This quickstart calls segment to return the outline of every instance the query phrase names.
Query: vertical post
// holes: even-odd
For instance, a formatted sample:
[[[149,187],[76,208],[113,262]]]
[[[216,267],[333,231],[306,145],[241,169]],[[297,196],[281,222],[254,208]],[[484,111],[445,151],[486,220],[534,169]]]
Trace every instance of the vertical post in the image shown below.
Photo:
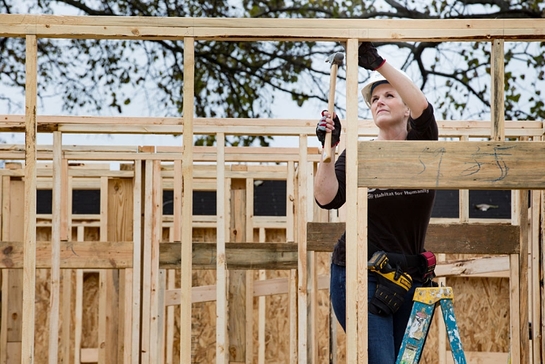
[[[528,294],[528,190],[519,190],[517,195],[518,205],[516,218],[520,226],[520,251],[517,258],[512,255],[510,260],[511,312],[511,356],[514,363],[527,363],[529,358]],[[493,127],[492,139],[498,141],[505,140],[504,111],[504,39],[494,39],[492,45],[491,69],[492,85],[491,115]]]
[[[491,107],[492,129],[492,133],[491,138],[496,141],[505,140],[504,103],[504,39],[494,39],[492,42],[491,67]]]
[[[308,300],[307,283],[307,248],[306,233],[307,211],[307,172],[307,139],[306,135],[300,135],[299,139],[298,186],[298,204],[299,210],[297,216],[297,233],[298,255],[298,360],[300,364],[305,364],[309,363],[307,348],[307,322],[308,318],[307,313]]]
[[[246,309],[246,355],[245,359],[246,363],[253,363],[253,355],[254,341],[253,330],[254,316],[253,312],[254,290],[254,284],[253,271],[246,271],[246,304],[245,302]],[[245,223],[245,237],[247,242],[254,242],[253,236],[254,196],[254,182],[253,178],[246,178],[246,200]],[[261,270],[259,273],[261,278]]]
[[[541,335],[540,339],[533,344],[540,347],[540,353],[542,360],[545,360],[545,335],[542,334],[545,328],[545,305],[540,304],[541,316],[541,320],[536,323],[539,327],[538,331]],[[541,213],[541,223],[539,235],[540,239],[539,241],[542,242],[545,235],[545,224],[543,223],[545,218],[545,191],[540,191],[541,197],[540,211]],[[544,274],[545,264],[545,248],[544,244],[540,243],[539,245],[540,247],[539,251],[541,263],[540,268],[540,275],[542,278]],[[540,302],[543,302],[543,297],[544,293],[541,289],[540,294],[541,299]]]
[[[259,296],[258,315],[258,364],[265,364],[265,348],[266,342],[265,338],[266,320],[266,297],[263,295]],[[259,242],[265,242],[266,236],[264,227],[259,227]],[[259,270],[259,280],[266,280],[266,270]]]
[[[3,292],[2,303],[0,306],[0,363],[5,363],[7,360],[7,348],[8,330],[6,318],[8,317],[8,305],[7,303],[9,298],[8,289],[9,270],[3,268],[0,272],[1,277],[0,284],[0,288]],[[2,175],[1,178],[1,212],[0,220],[1,232],[0,236],[3,241],[7,241],[9,232],[9,223],[10,211],[9,207],[10,201],[10,176]]]
[[[193,181],[193,125],[194,103],[194,68],[195,64],[194,55],[194,38],[187,36],[184,40],[184,74],[183,97],[183,145],[182,166],[183,188],[182,211],[182,222],[181,251],[182,262],[181,267],[181,282],[180,333],[180,364],[191,363],[191,298],[192,276],[192,237]]]
[[[111,285],[117,288],[110,291],[108,298],[111,309],[111,314],[118,312],[117,317],[109,320],[111,322],[107,328],[109,332],[107,336],[108,344],[113,348],[109,351],[113,357],[117,356],[117,362],[128,364],[130,361],[132,344],[130,340],[131,336],[132,314],[132,288],[133,272],[131,267],[118,272],[117,270],[111,270],[114,274],[112,278],[118,281],[119,285]],[[103,203],[107,203],[107,241],[112,242],[119,242],[130,241],[133,235],[133,221],[125,217],[130,216],[134,209],[133,204],[132,193],[134,185],[133,180],[126,178],[105,178],[107,190],[107,200]],[[110,325],[116,325],[117,322],[117,328]],[[115,331],[119,334],[115,337]],[[117,342],[117,346],[112,344]],[[117,348],[117,352],[113,351]]]
[[[51,244],[51,261],[50,294],[50,303],[49,312],[50,316],[49,329],[49,364],[58,364],[58,348],[60,293],[60,248],[61,222],[62,166],[62,134],[57,131],[53,133],[53,160],[52,193],[52,221]],[[69,319],[69,315],[66,315],[65,321]],[[65,285],[70,283],[65,282]],[[69,344],[69,341],[64,344]]]
[[[60,181],[58,182],[61,194],[59,199],[60,201],[60,208],[58,212],[60,216],[59,227],[59,241],[68,241],[71,234],[68,222],[69,213],[68,212],[68,205],[71,200],[71,186],[68,175],[68,160],[62,157],[62,133],[59,132],[61,158],[60,163],[57,167],[60,172],[53,172],[60,175]],[[62,307],[59,312],[71,312],[73,299],[72,294],[72,269],[61,269],[62,281]],[[70,319],[62,319],[62,338],[61,340],[63,347],[61,362],[68,364],[73,362],[71,359],[72,353],[71,348],[72,320]],[[79,350],[79,346],[78,348],[74,350]]]
[[[216,291],[217,295],[216,302],[216,364],[228,363],[227,350],[227,322],[228,304],[227,295],[228,273],[226,263],[226,249],[225,245],[226,239],[226,229],[225,224],[227,211],[225,180],[225,133],[218,133],[216,141],[217,145],[217,202],[217,238],[216,242],[217,246],[216,269]]]
[[[153,160],[146,160],[144,163],[144,186],[143,190],[144,194],[143,218],[142,261],[142,307],[142,319],[141,356],[141,364],[148,364],[153,363],[155,358],[153,358],[150,352],[151,348],[151,341],[155,339],[151,328],[153,315],[152,308],[152,299],[151,295],[153,282],[152,281],[152,262],[151,258],[152,254],[153,228],[154,219],[153,218],[153,175],[154,171],[153,164]]]
[[[517,309],[518,313],[520,336],[520,363],[530,363],[529,329],[529,322],[528,301],[529,297],[528,282],[528,206],[529,200],[528,198],[529,190],[519,190],[520,228],[519,279],[517,283],[519,294],[519,300]]]
[[[228,284],[229,292],[229,305],[231,309],[228,311],[229,355],[229,361],[238,363],[246,361],[246,323],[247,319],[246,314],[247,310],[253,311],[252,307],[246,307],[246,296],[247,292],[246,281],[246,270],[233,270],[229,272],[229,280]],[[229,241],[234,242],[246,242],[246,183],[245,179],[231,179],[230,210],[230,234]],[[247,170],[246,165],[241,167]]]
[[[98,321],[99,327],[98,338],[99,348],[98,346],[99,360],[100,364],[104,363],[117,362],[117,331],[118,327],[117,323],[118,313],[117,315],[118,292],[116,292],[118,277],[118,272],[111,269],[101,269],[99,272],[99,316]],[[108,177],[101,176],[100,179],[100,224],[99,239],[104,242],[108,240],[109,231],[108,226],[109,215],[108,204]]]
[[[294,364],[297,360],[297,321],[298,323],[297,314],[297,270],[291,269],[289,272],[288,282],[289,320],[289,333],[290,337],[289,344],[289,362]],[[286,188],[287,192],[287,200],[286,204],[287,208],[286,215],[287,224],[286,231],[286,242],[295,243],[295,237],[296,221],[294,212],[297,205],[295,202],[297,200],[295,169],[295,163],[289,160],[288,164]]]
[[[367,189],[363,187],[362,191],[358,191],[357,174],[357,146],[358,94],[357,89],[358,74],[357,55],[358,39],[348,39],[347,44],[346,80],[347,110],[346,156],[347,194],[347,202],[346,211],[347,215],[346,228],[346,299],[347,303],[346,312],[346,361],[352,363],[361,363],[366,362],[367,348],[367,271],[365,266],[360,272],[359,259],[366,259],[367,254],[366,219],[366,212],[357,205],[364,202],[366,209],[366,199]],[[365,193],[365,199],[360,195]]]
[[[318,312],[318,282],[317,265],[316,252],[307,250],[307,325],[307,349],[308,355],[307,360],[311,363],[318,363],[318,358],[317,318]],[[307,221],[314,221],[314,208],[315,204],[314,199],[309,196],[306,200],[307,206],[303,221],[305,225],[305,243],[306,241],[307,231],[306,227]],[[304,191],[313,191],[314,172],[313,163],[307,161],[307,176],[309,176],[306,181],[307,185]],[[336,148],[329,148],[332,154]],[[334,66],[338,69],[338,64]],[[333,103],[330,99],[330,105]]]
[[[133,248],[133,266],[132,270],[133,276],[132,283],[131,312],[132,316],[131,325],[131,339],[130,354],[128,358],[132,364],[140,364],[141,340],[141,311],[142,303],[141,299],[142,295],[142,213],[142,201],[143,197],[142,182],[143,178],[142,167],[143,162],[139,160],[134,160],[133,196],[133,228],[132,232]]]
[[[22,330],[23,337],[21,349],[22,364],[32,364],[34,360],[35,299],[36,269],[36,179],[37,175],[36,164],[37,159],[36,144],[37,124],[36,120],[37,80],[37,37],[33,35],[26,35],[26,78],[25,101],[25,181],[24,224],[24,253],[23,286],[23,307]]]
[[[173,190],[173,226],[171,230],[170,237],[171,242],[182,242],[182,205],[183,193],[182,162],[181,160],[174,160],[174,167]],[[166,334],[166,349],[165,362],[168,364],[173,364],[174,341],[175,329],[175,306],[167,306],[167,317],[166,321],[167,325]],[[167,289],[171,290],[176,288],[176,269],[170,269],[167,274]]]
[[[2,304],[0,332],[0,363],[4,364],[9,359],[17,363],[21,363],[21,348],[23,335],[22,332],[23,282],[23,270],[19,269],[2,269]],[[2,241],[11,241],[22,242],[24,235],[24,228],[22,218],[24,215],[24,195],[25,187],[24,182],[17,178],[10,178],[10,176],[2,176]]]
[[[164,292],[164,275],[159,268],[159,247],[162,237],[162,187],[161,164],[161,160],[154,160],[151,165],[152,169],[152,210],[151,214],[152,222],[152,231],[151,233],[152,239],[149,243],[151,244],[151,260],[150,264],[151,272],[150,290],[151,300],[150,304],[151,312],[150,332],[152,336],[150,339],[150,354],[151,363],[159,364],[163,363],[163,356],[161,356],[159,348],[163,338],[163,319],[164,305],[161,305],[162,299],[162,292]]]
[[[533,363],[538,363],[542,362],[540,341],[542,334],[542,329],[541,324],[542,318],[541,314],[542,304],[541,297],[540,252],[540,231],[541,207],[542,203],[541,196],[541,191],[532,191],[531,212],[531,221],[530,225],[531,229],[531,269],[532,275],[531,284],[532,300],[531,304],[532,310],[532,315],[531,319],[532,325],[532,355]]]

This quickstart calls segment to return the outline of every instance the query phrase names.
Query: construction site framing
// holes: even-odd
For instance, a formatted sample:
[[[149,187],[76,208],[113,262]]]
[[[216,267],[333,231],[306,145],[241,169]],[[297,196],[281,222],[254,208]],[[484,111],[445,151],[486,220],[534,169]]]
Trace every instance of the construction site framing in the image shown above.
[[[47,357],[48,362],[148,363],[173,362],[169,347],[179,346],[179,363],[192,363],[192,303],[196,299],[191,277],[199,256],[191,227],[199,223],[215,229],[216,243],[202,249],[213,252],[211,263],[216,275],[215,363],[263,362],[264,338],[259,340],[258,358],[254,357],[251,310],[237,310],[252,300],[256,290],[246,270],[289,269],[285,291],[289,294],[290,332],[289,362],[317,363],[314,321],[318,280],[312,269],[314,252],[330,249],[321,237],[329,231],[339,232],[346,227],[347,249],[347,304],[346,363],[367,363],[367,335],[366,222],[368,188],[460,189],[460,219],[431,222],[429,242],[441,254],[478,254],[497,255],[493,268],[474,262],[480,274],[499,270],[508,272],[510,312],[508,355],[512,363],[540,363],[545,356],[543,336],[543,230],[545,174],[543,121],[504,121],[504,42],[545,41],[545,19],[422,20],[170,18],[13,15],[0,16],[0,36],[26,39],[26,72],[25,115],[1,115],[0,131],[25,133],[25,145],[0,145],[1,158],[8,164],[20,160],[23,167],[2,169],[2,239],[0,269],[2,276],[2,304],[0,334],[0,363],[35,363]],[[182,40],[184,44],[184,75],[183,110],[194,111],[194,45],[196,41],[326,41],[346,43],[346,120],[342,120],[347,158],[347,202],[341,227],[313,205],[312,178],[320,151],[308,146],[307,137],[314,137],[315,120],[286,120],[198,118],[188,111],[181,118],[44,116],[37,113],[37,41],[42,38],[151,40]],[[440,135],[457,141],[368,143],[357,138],[377,134],[371,122],[358,119],[358,42],[369,41],[491,42],[491,121],[440,121]],[[71,325],[60,308],[73,299],[81,306],[81,296],[72,297],[61,283],[73,271],[80,275],[88,271],[100,271],[99,345],[95,350],[72,348]],[[100,231],[97,241],[73,242],[72,229],[78,227],[77,218],[69,212],[71,189],[77,175],[103,191],[98,224]],[[181,147],[78,147],[62,145],[63,133],[167,134],[182,135]],[[286,178],[288,194],[287,216],[281,221],[262,221],[251,216],[251,193],[254,180]],[[470,189],[514,190],[511,222],[470,222],[467,198]],[[50,269],[48,321],[49,342],[46,353],[35,351],[36,311],[36,271]],[[227,135],[298,136],[299,148],[231,148],[223,146]],[[192,214],[192,193],[198,180],[217,192],[217,215],[209,221],[198,222]],[[253,243],[254,230],[274,225],[286,231],[285,244]],[[36,214],[36,191],[42,183],[53,190],[52,215],[44,218]],[[73,167],[71,161],[120,162],[130,165],[117,171]],[[161,192],[168,187],[174,190],[174,216],[166,223],[161,211]],[[165,319],[166,306],[180,306],[179,343],[173,343],[174,322]],[[215,134],[217,147],[193,147],[193,137],[199,134]],[[167,286],[165,276],[172,270],[180,270],[181,287]],[[53,146],[40,146],[35,143],[38,132],[53,134]],[[234,281],[246,283],[245,294],[231,301]],[[50,242],[37,241],[37,228],[50,225]],[[252,166],[248,162],[283,162],[284,168]],[[122,304],[113,314],[106,301],[116,294]],[[481,169],[468,175],[467,164],[477,160]],[[163,245],[163,227],[171,229],[169,246]],[[439,275],[453,275],[453,266],[438,267]],[[112,325],[118,325],[116,338],[112,338]],[[241,246],[234,243],[248,243],[247,254]],[[214,163],[205,168],[196,162]]]

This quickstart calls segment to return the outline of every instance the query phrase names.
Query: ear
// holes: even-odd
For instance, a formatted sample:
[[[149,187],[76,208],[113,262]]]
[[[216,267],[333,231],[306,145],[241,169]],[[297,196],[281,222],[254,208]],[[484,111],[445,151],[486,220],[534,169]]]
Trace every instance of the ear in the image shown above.
[[[407,117],[409,117],[411,112],[409,107],[407,105],[406,108],[404,115]]]

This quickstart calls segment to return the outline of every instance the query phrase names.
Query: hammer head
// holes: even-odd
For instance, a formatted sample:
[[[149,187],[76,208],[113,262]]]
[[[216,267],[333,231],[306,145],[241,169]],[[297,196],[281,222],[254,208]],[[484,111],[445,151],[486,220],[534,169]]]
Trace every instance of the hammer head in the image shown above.
[[[326,61],[327,62],[331,63],[332,67],[334,64],[342,67],[344,59],[344,54],[342,53],[334,53],[327,58]]]

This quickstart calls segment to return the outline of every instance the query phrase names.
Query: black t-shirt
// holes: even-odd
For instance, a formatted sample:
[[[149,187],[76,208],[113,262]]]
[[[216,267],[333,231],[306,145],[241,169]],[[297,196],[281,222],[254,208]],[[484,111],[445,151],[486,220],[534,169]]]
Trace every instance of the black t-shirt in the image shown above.
[[[435,196],[435,191],[426,189],[369,189],[368,196],[368,242],[374,244],[378,249],[388,252],[415,255],[423,252],[426,233],[430,218]],[[409,118],[410,129],[406,140],[438,140],[438,129],[431,104],[428,104],[428,108],[416,119]],[[335,171],[339,184],[339,188],[333,201],[326,205],[318,205],[325,209],[334,209],[339,208],[346,202],[346,175],[345,171],[346,151],[343,151],[335,164]],[[346,258],[346,249],[345,234],[343,233],[335,246],[332,257],[332,262],[338,265],[345,266]]]

